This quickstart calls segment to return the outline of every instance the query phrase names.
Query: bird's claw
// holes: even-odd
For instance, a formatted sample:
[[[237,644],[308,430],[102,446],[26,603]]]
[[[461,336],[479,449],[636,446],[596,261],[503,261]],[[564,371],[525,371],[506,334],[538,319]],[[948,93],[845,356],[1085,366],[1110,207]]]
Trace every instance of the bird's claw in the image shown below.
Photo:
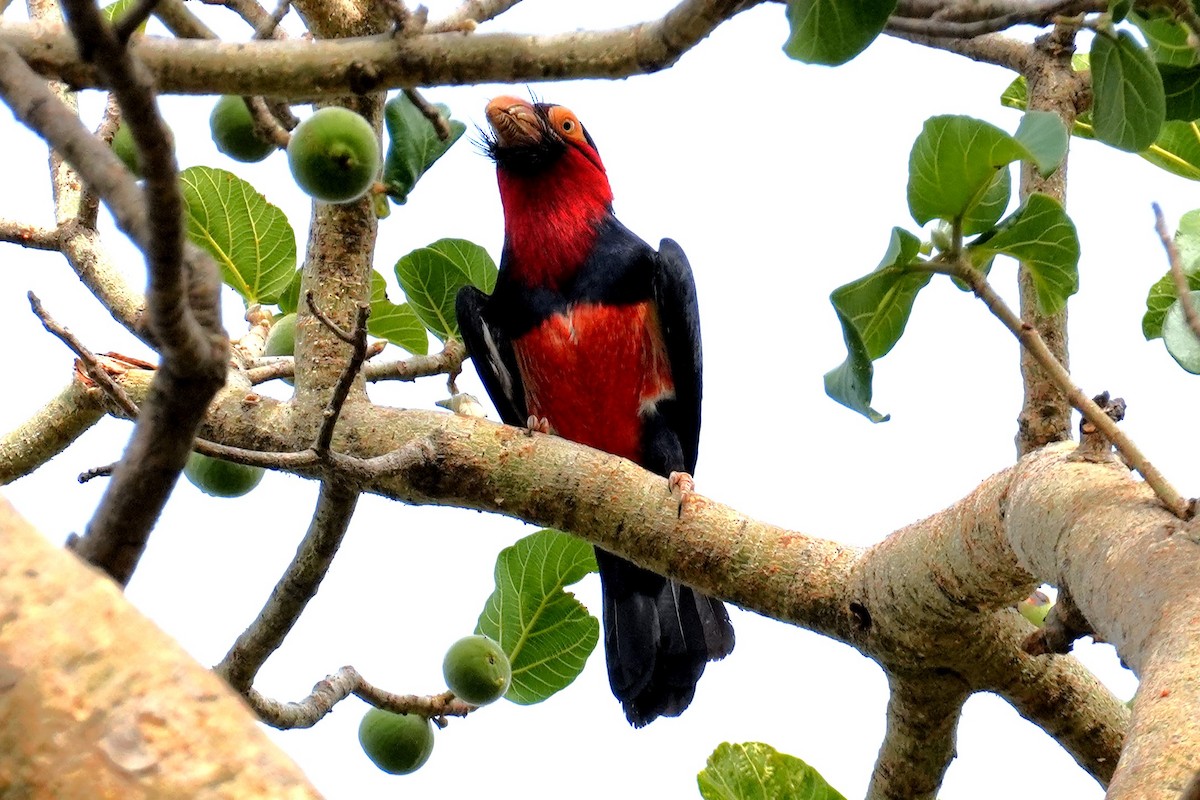
[[[678,501],[678,508],[677,513],[678,517],[682,517],[684,504],[689,495],[694,491],[695,485],[694,480],[690,474],[686,472],[671,472],[668,478],[668,488],[670,495]]]
[[[533,431],[545,434],[551,434],[551,427],[548,418],[544,417],[539,417],[535,415],[530,415],[527,419],[526,425],[528,434],[532,435]]]

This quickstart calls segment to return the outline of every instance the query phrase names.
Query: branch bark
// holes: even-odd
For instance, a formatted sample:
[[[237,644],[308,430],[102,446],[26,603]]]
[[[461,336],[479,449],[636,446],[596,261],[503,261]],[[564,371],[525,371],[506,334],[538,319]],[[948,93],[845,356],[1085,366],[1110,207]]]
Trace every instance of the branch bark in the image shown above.
[[[0,500],[0,619],[0,753],[0,787],[19,796],[56,797],[227,798],[231,800],[264,797],[298,799],[319,797],[302,772],[271,743],[247,709],[219,678],[199,665],[172,640],[130,607],[113,583],[45,539]]]
[[[311,42],[289,41],[223,42],[144,38],[131,42],[131,52],[147,66],[161,93],[232,94],[302,98],[328,97],[412,86],[457,85],[497,81],[512,82],[625,77],[665,70],[727,19],[758,3],[741,0],[684,0],[661,19],[601,32],[575,32],[546,36],[501,33],[479,34],[444,33],[407,37],[383,35]],[[0,41],[15,49],[35,70],[84,89],[105,84],[95,69],[81,60],[72,40],[55,26],[6,23],[0,26]]]
[[[763,614],[832,636],[872,656],[891,672],[954,671],[974,690],[998,691],[1035,723],[1056,731],[1077,760],[1102,782],[1112,774],[1125,733],[1129,711],[1070,656],[1032,657],[1019,648],[1032,628],[1008,607],[1041,581],[1070,586],[1092,625],[1137,670],[1140,664],[1126,649],[1151,647],[1149,642],[1120,635],[1132,590],[1116,592],[1118,603],[1092,612],[1090,595],[1076,593],[1075,552],[1062,546],[1062,527],[1031,524],[1031,517],[1054,510],[1073,522],[1093,496],[1112,496],[1124,516],[1092,532],[1106,541],[1123,541],[1132,534],[1143,553],[1154,548],[1136,538],[1139,530],[1195,531],[1197,522],[1183,523],[1159,505],[1148,487],[1132,480],[1122,464],[1071,461],[1072,444],[1039,452],[984,481],[976,491],[948,509],[893,534],[868,552],[765,524],[696,494],[688,500],[681,519],[663,481],[628,462],[561,440],[465,417],[352,403],[346,406],[332,444],[334,451],[367,459],[419,443],[429,454],[400,463],[400,469],[353,473],[358,488],[412,503],[433,503],[488,510],[571,531],[613,552]],[[228,390],[218,397],[204,435],[219,441],[281,451],[293,450],[287,406],[264,399],[246,407],[238,390]],[[1122,564],[1119,580],[1158,583],[1154,564]],[[1039,482],[1039,491],[1020,495],[1027,511],[1016,514],[1017,487],[1039,468],[1052,477]],[[132,371],[122,377],[135,400],[148,376]],[[1104,587],[1112,568],[1092,561],[1090,583]],[[1144,601],[1158,613],[1168,589]],[[296,471],[316,477],[321,469],[311,464]],[[1180,570],[1195,563],[1180,554]]]

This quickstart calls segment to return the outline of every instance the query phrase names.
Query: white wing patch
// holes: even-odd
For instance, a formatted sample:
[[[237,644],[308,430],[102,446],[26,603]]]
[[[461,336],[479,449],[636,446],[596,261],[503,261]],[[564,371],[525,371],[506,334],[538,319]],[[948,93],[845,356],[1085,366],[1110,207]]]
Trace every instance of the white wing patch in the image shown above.
[[[505,397],[512,401],[514,397],[513,381],[511,375],[506,367],[491,333],[490,326],[485,324],[481,326],[486,346],[488,352],[487,357],[492,370],[499,380]]]

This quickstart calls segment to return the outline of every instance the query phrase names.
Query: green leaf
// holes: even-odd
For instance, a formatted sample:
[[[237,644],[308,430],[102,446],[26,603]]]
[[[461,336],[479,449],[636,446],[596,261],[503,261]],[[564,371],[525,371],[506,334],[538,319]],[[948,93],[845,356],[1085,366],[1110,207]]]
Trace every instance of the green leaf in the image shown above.
[[[1200,67],[1183,68],[1159,64],[1158,68],[1163,82],[1165,95],[1165,112],[1167,120],[1176,120],[1191,121],[1200,118]]]
[[[371,287],[370,312],[367,328],[370,335],[397,345],[414,354],[423,355],[428,352],[428,336],[426,328],[409,304],[394,304],[388,298],[386,292],[386,279],[378,271],[372,270]]]
[[[1162,79],[1150,55],[1128,31],[1120,31],[1116,38],[1098,33],[1093,40],[1090,56],[1093,82],[1093,121],[1096,138],[1118,149],[1135,152],[1149,148],[1158,136],[1165,119],[1165,98]]]
[[[1162,327],[1162,334],[1167,351],[1185,371],[1195,374],[1200,374],[1200,339],[1188,322],[1181,299],[1177,299],[1166,313]],[[1200,315],[1200,295],[1192,294],[1189,298],[1193,309]]]
[[[1175,242],[1185,274],[1190,274],[1200,271],[1200,209],[1195,209],[1184,214],[1180,220],[1174,236]]]
[[[280,294],[277,303],[281,311],[285,314],[296,313],[298,309],[302,274],[301,270],[296,269],[287,284]]]
[[[784,46],[785,53],[792,58],[800,61],[834,66],[847,62],[865,49],[881,32],[896,6],[896,0],[789,0],[787,11],[790,35]]]
[[[468,240],[452,238],[445,238],[432,243],[428,247],[450,259],[468,279],[470,283],[486,294],[491,294],[494,289],[498,274],[497,266],[486,249]]]
[[[843,322],[852,325],[857,332],[868,357],[872,360],[880,359],[890,351],[903,333],[917,294],[930,280],[932,273],[925,271],[912,271],[905,268],[918,256],[919,240],[909,232],[895,227],[885,260],[876,270],[864,277],[836,289],[831,295],[831,301]]]
[[[1141,157],[1158,167],[1178,176],[1193,180],[1200,180],[1200,127],[1195,122],[1168,120],[1163,126],[1154,144],[1139,153]],[[1027,104],[1027,87],[1024,77],[1014,80],[1001,95],[1001,102],[1004,106],[1024,110]],[[1092,115],[1089,111],[1080,114],[1072,131],[1075,136],[1088,139],[1095,138],[1092,121]],[[1078,71],[1088,68],[1087,54],[1077,55],[1073,59],[1073,66]]]
[[[962,220],[962,235],[967,236],[978,234],[991,229],[1001,219],[1011,200],[1012,191],[1010,170],[1005,168],[996,171],[995,176],[978,201],[967,211]]]
[[[1148,16],[1140,10],[1129,15],[1128,19],[1140,30],[1146,39],[1149,52],[1155,62],[1178,67],[1189,67],[1200,63],[1196,49],[1189,42],[1189,32],[1185,25],[1172,17],[1165,15]]]
[[[1142,319],[1142,330],[1144,337],[1148,340],[1152,340],[1163,335],[1163,326],[1167,311],[1179,300],[1173,277],[1168,273],[1153,284],[1149,291],[1146,302],[1147,310]],[[1188,280],[1189,290],[1193,292],[1200,292],[1200,272],[1193,272],[1187,276]]]
[[[1000,129],[980,120],[963,116],[937,116],[926,121],[912,148],[909,165],[908,201],[913,218],[922,225],[933,219],[954,220],[960,218],[985,197],[995,178],[996,171],[1019,159],[1031,157],[1024,145]]]
[[[1200,208],[1187,212],[1182,216],[1175,234],[1175,243],[1179,253],[1182,267],[1188,280],[1189,289],[1194,292],[1200,291]],[[1142,328],[1145,339],[1150,340],[1162,336],[1164,319],[1168,311],[1179,298],[1173,278],[1169,271],[1151,287],[1146,301],[1147,309],[1142,321]]]
[[[102,8],[101,11],[105,18],[110,24],[114,23],[131,9],[138,5],[138,0],[116,0],[116,1]],[[136,33],[140,34],[144,34],[147,26],[148,16],[136,29]]]
[[[396,275],[407,296],[412,309],[429,330],[443,340],[457,336],[458,328],[455,313],[455,298],[461,287],[471,284],[490,292],[495,283],[496,267],[484,249],[466,240],[444,239],[425,247],[417,249],[400,259],[395,266]]]
[[[1056,114],[1045,111],[1028,111],[1024,115],[1014,135],[1015,139],[1022,143],[1031,155],[1034,163],[1043,177],[1049,176],[1060,166],[1067,153],[1068,143],[1068,135],[1062,120]]]
[[[294,232],[282,211],[271,204],[247,182],[227,171],[209,167],[197,166],[181,171],[180,178],[186,210],[187,235],[193,243],[210,253],[220,266],[223,280],[249,303],[275,304],[296,273],[296,241]]]
[[[1110,0],[1109,5],[1109,12],[1113,23],[1118,23],[1125,19],[1132,9],[1133,4],[1133,0]]]
[[[1003,254],[1018,259],[1030,271],[1035,287],[1041,312],[1045,314],[1056,313],[1065,305],[1067,298],[1078,290],[1078,264],[1080,249],[1075,227],[1059,203],[1049,196],[1036,193],[1029,196],[1021,208],[1000,225],[996,234],[981,242],[971,244],[969,251],[973,259],[989,254]]]
[[[1153,164],[1173,174],[1192,180],[1200,180],[1200,126],[1195,122],[1169,121],[1164,124],[1154,145],[1139,154]]]
[[[390,198],[398,204],[404,204],[409,194],[422,176],[465,132],[466,124],[449,118],[450,112],[446,105],[437,103],[436,107],[449,122],[452,135],[445,141],[439,139],[433,125],[405,94],[401,93],[385,104],[385,122],[389,137],[389,144],[384,165],[383,180]]]
[[[718,746],[707,760],[706,767],[697,776],[700,794],[706,800],[841,800],[845,800],[844,796],[831,787],[815,769],[799,758],[779,752],[768,745],[756,742],[737,744],[725,743]]]
[[[481,613],[475,632],[488,636],[500,644],[512,663],[512,682],[505,698],[524,706],[541,702],[568,686],[580,673],[599,640],[599,623],[575,597],[563,589],[598,569],[591,544],[559,531],[546,529],[523,538],[498,554],[495,570],[496,587]]]
[[[877,423],[890,419],[870,406],[873,391],[873,361],[889,352],[904,330],[916,295],[930,279],[930,272],[910,272],[904,268],[919,258],[920,242],[916,236],[900,228],[894,228],[884,258],[874,272],[831,293],[831,301],[842,328],[847,351],[847,360],[824,376],[824,385],[827,396]]]

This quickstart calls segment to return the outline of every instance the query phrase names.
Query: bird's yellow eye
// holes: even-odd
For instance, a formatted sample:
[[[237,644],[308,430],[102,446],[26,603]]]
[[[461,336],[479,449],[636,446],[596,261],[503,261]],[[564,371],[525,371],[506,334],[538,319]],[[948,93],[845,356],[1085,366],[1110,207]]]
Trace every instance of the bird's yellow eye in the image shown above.
[[[548,117],[551,125],[567,139],[581,142],[586,141],[582,126],[571,111],[561,106],[553,106],[548,109]]]

